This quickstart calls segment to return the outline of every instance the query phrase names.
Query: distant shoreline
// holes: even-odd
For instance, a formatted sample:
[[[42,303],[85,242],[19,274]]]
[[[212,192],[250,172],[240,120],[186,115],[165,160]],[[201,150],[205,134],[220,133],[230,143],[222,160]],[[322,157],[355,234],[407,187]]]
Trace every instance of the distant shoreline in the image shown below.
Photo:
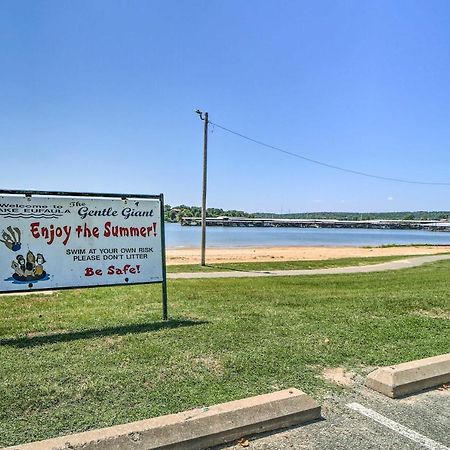
[[[445,253],[450,252],[450,245],[400,245],[396,246],[367,247],[333,246],[289,246],[285,247],[279,246],[221,248],[221,247],[207,248],[206,256],[209,263],[246,262],[265,261],[321,260],[343,258],[386,256],[410,256]],[[167,253],[167,264],[197,264],[200,260],[200,248],[168,248]]]
[[[399,230],[443,232],[450,232],[450,223],[446,220],[434,220],[392,219],[388,220],[384,219],[359,220],[319,219],[303,219],[267,218],[231,217],[206,217],[206,226],[211,227],[250,228],[279,228],[322,229],[356,229],[379,230]],[[179,225],[190,227],[197,227],[201,225],[201,217],[182,217]]]

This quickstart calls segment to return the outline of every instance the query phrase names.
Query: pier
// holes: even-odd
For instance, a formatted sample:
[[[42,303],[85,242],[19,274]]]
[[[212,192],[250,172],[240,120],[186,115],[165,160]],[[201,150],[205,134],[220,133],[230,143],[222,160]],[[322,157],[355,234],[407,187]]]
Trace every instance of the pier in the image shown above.
[[[450,222],[446,220],[439,221],[423,220],[344,220],[322,219],[290,219],[268,218],[251,218],[229,217],[208,217],[206,220],[206,226],[237,227],[283,227],[306,228],[348,228],[371,229],[399,229],[403,230],[407,229],[414,230],[439,231],[446,231],[450,232]],[[201,217],[182,217],[180,224],[184,226],[201,226]]]

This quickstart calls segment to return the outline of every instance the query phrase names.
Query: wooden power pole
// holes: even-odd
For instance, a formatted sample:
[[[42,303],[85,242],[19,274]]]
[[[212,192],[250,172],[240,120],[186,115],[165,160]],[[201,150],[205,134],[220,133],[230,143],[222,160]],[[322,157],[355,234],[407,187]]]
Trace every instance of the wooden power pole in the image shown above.
[[[201,266],[206,266],[206,208],[207,186],[207,155],[208,133],[208,112],[203,113],[198,110],[196,111],[204,122],[204,134],[203,157],[203,181],[202,198],[201,221],[201,225],[202,229],[201,234]]]

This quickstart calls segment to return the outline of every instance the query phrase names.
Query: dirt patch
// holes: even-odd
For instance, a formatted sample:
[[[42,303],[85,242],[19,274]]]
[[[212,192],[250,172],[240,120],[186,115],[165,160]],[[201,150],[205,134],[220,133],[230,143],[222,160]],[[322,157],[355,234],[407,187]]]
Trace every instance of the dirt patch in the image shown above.
[[[56,336],[61,334],[65,334],[70,330],[64,329],[57,329],[55,330],[34,332],[30,332],[26,334],[27,339],[28,338],[45,337],[47,337]]]
[[[323,377],[328,381],[341,386],[353,386],[355,383],[354,378],[355,374],[352,372],[339,367],[335,368],[325,368],[322,373]]]
[[[211,373],[215,375],[221,375],[223,372],[223,367],[220,361],[215,358],[211,356],[202,356],[194,358],[194,365],[197,365]]]
[[[433,308],[429,310],[418,310],[414,311],[414,314],[423,317],[437,319],[443,319],[450,320],[450,311],[439,308]]]
[[[112,348],[116,349],[123,340],[123,336],[117,335],[119,336],[111,336],[103,338],[98,341],[98,346],[101,347],[108,348]]]

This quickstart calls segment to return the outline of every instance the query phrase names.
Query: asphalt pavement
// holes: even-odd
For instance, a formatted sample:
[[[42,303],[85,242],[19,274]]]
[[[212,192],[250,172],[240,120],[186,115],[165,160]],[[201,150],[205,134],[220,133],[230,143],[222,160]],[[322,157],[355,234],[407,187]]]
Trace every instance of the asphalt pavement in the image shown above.
[[[391,399],[360,385],[345,388],[341,393],[331,395],[322,402],[322,412],[323,420],[263,436],[253,437],[245,437],[243,443],[221,448],[231,450],[241,450],[245,448],[252,450],[285,450],[289,449],[334,450],[348,449],[357,450],[378,450],[411,449],[450,450],[450,388],[441,388],[421,393],[401,399]]]

